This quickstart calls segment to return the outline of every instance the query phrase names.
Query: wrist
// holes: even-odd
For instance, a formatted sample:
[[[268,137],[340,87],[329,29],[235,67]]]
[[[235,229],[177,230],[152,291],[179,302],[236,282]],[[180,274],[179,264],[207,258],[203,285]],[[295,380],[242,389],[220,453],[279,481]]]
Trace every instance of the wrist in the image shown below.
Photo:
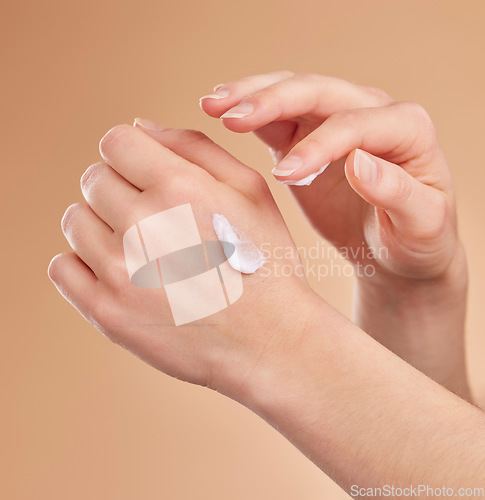
[[[386,275],[376,275],[374,280],[356,280],[353,318],[356,324],[383,345],[413,366],[447,388],[466,399],[471,399],[467,375],[465,349],[465,327],[467,288],[468,281],[466,260],[464,251],[461,244],[450,265],[443,274],[432,279],[410,279]]]
[[[440,274],[432,278],[420,279],[404,277],[378,269],[372,277],[356,277],[356,298],[355,309],[357,314],[359,308],[363,308],[382,312],[386,307],[391,307],[394,314],[407,316],[414,315],[420,311],[427,313],[435,312],[440,313],[448,311],[449,306],[453,309],[466,302],[468,282],[468,274],[465,251],[460,243],[448,267]]]
[[[239,401],[260,416],[287,438],[323,471],[347,491],[352,484],[369,485],[389,481],[396,485],[407,484],[411,480],[431,482],[439,479],[418,467],[411,477],[403,465],[415,463],[417,457],[423,463],[433,463],[444,454],[429,444],[429,425],[434,425],[443,438],[451,436],[457,419],[455,411],[459,413],[467,408],[458,398],[454,398],[373,340],[340,314],[320,299],[298,335],[283,344],[284,349],[268,351],[263,363],[258,364],[247,384],[246,399]],[[445,406],[448,411],[436,413],[436,408]],[[452,467],[453,462],[451,458],[443,467]]]
[[[266,309],[271,309],[271,314],[259,314],[252,298],[253,305],[242,306],[248,309],[243,321],[236,325],[232,325],[231,337],[238,337],[236,342],[212,350],[210,363],[211,367],[207,384],[210,388],[227,396],[256,411],[259,406],[265,392],[265,382],[269,375],[279,371],[287,363],[289,353],[295,356],[308,330],[314,323],[314,317],[324,302],[302,279],[280,283],[278,288],[266,289],[261,297],[255,302],[267,302]]]
[[[299,372],[306,357],[305,352],[310,338],[314,337],[317,331],[324,336],[331,318],[339,314],[335,311],[319,296],[309,288],[301,294],[297,294],[298,299],[283,313],[282,320],[272,331],[266,333],[266,339],[251,347],[250,352],[251,361],[240,364],[243,369],[236,374],[237,382],[237,390],[232,397],[256,413],[263,416],[271,412],[278,403],[283,395],[290,397],[290,387],[292,383],[297,381]]]

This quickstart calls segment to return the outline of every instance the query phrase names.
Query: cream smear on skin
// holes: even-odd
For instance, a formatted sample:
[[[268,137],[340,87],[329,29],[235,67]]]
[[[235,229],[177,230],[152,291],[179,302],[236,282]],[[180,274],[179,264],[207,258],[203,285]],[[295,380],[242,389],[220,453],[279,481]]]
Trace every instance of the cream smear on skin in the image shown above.
[[[232,226],[224,215],[218,214],[213,214],[212,221],[214,230],[219,241],[231,243],[235,247],[235,251],[229,254],[231,252],[223,245],[224,252],[229,263],[233,268],[244,274],[251,274],[255,272],[264,265],[265,259],[261,251],[251,241],[240,238],[240,233]]]

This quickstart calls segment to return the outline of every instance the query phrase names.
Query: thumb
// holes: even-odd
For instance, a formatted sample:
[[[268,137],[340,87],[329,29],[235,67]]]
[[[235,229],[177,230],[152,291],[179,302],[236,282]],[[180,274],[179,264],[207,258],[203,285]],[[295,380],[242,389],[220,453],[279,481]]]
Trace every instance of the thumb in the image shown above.
[[[446,196],[442,191],[420,182],[413,177],[400,166],[379,158],[359,149],[355,149],[347,158],[345,165],[345,174],[352,188],[367,202],[385,211],[393,224],[401,233],[415,238],[430,237],[437,234],[442,226],[447,213],[447,201]]]

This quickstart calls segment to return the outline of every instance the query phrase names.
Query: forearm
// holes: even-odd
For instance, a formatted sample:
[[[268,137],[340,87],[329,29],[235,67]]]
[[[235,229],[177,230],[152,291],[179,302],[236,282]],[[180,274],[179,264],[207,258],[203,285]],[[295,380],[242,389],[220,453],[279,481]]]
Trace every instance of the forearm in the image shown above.
[[[265,359],[253,377],[251,395],[246,403],[276,428],[348,492],[352,483],[369,487],[383,485],[408,486],[412,483],[455,487],[483,483],[483,457],[485,453],[485,418],[481,411],[447,391],[392,354],[340,315],[325,306],[315,315],[306,333],[279,353],[274,352]]]
[[[378,276],[374,279],[364,280],[357,280],[354,301],[354,320],[358,326],[400,357],[422,372],[461,397],[470,400],[471,396],[467,378],[465,356],[465,328],[467,281],[467,271],[464,253],[461,248],[451,266],[443,276],[433,280],[410,280],[403,278],[387,278]]]

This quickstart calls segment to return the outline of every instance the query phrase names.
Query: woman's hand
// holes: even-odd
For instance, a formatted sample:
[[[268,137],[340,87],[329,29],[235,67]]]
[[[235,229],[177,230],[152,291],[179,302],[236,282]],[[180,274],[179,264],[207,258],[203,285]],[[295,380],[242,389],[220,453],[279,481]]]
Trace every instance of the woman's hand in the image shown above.
[[[274,172],[277,180],[290,185],[295,196],[312,223],[323,236],[337,247],[358,249],[365,243],[362,254],[352,258],[354,262],[377,264],[377,272],[419,279],[436,277],[447,270],[458,250],[453,191],[448,167],[439,144],[431,121],[420,105],[407,102],[396,102],[383,91],[324,76],[279,72],[245,78],[219,87],[213,94],[201,99],[202,109],[211,116],[220,117],[227,128],[236,132],[253,132],[269,146],[277,163]],[[294,183],[313,175],[330,164],[308,187],[293,187]],[[368,248],[381,250],[374,258]]]
[[[412,484],[463,486],[479,484],[483,477],[483,414],[438,386],[378,344],[316,296],[299,275],[297,254],[291,252],[284,277],[276,277],[263,268],[243,278],[243,291],[240,298],[219,312],[192,322],[175,326],[163,288],[140,288],[131,284],[123,253],[124,235],[135,223],[142,238],[147,262],[153,236],[160,246],[183,234],[188,227],[173,226],[173,231],[147,233],[145,218],[190,203],[202,242],[216,240],[211,218],[214,213],[222,214],[257,245],[265,244],[270,269],[273,247],[294,245],[263,179],[201,134],[192,131],[164,130],[146,121],[139,121],[136,128],[124,125],[113,128],[101,141],[100,150],[105,161],[91,166],[80,180],[86,203],[72,205],[63,217],[62,228],[74,252],[54,257],[48,273],[61,293],[95,326],[110,338],[169,375],[210,387],[242,402],[268,421],[350,493],[356,484],[363,488],[383,484],[407,487]],[[192,290],[188,290],[187,301],[194,299]]]
[[[287,184],[312,224],[322,236],[343,252],[356,266],[357,286],[355,317],[359,325],[400,356],[457,392],[467,395],[463,342],[467,272],[464,254],[457,234],[454,195],[449,169],[430,118],[420,105],[409,102],[396,102],[383,91],[320,75],[277,72],[249,77],[216,87],[213,94],[201,98],[201,108],[211,116],[221,118],[225,127],[236,132],[253,132],[268,145],[276,164],[273,172],[279,182]]]
[[[256,367],[283,344],[287,347],[296,341],[317,303],[323,302],[312,293],[299,272],[275,279],[262,269],[253,274],[242,276],[243,289],[241,297],[229,306],[203,319],[175,326],[164,288],[141,288],[130,283],[123,248],[123,236],[130,227],[149,216],[185,204],[190,204],[202,242],[217,240],[212,223],[212,214],[221,214],[256,245],[294,245],[263,178],[256,172],[242,164],[198,131],[163,129],[151,124],[157,130],[121,125],[110,130],[100,142],[100,151],[105,161],[91,165],[81,178],[81,189],[87,203],[76,203],[68,208],[62,220],[62,229],[74,252],[57,255],[50,264],[49,275],[63,296],[75,306],[83,316],[114,342],[120,344],[157,368],[175,377],[213,388],[237,398],[243,398],[244,388]],[[161,235],[162,241],[171,239],[174,233],[188,228],[173,227]],[[292,269],[299,265],[295,251],[295,257],[284,263]],[[240,274],[231,268],[225,272]],[[299,309],[292,307],[296,301]]]

